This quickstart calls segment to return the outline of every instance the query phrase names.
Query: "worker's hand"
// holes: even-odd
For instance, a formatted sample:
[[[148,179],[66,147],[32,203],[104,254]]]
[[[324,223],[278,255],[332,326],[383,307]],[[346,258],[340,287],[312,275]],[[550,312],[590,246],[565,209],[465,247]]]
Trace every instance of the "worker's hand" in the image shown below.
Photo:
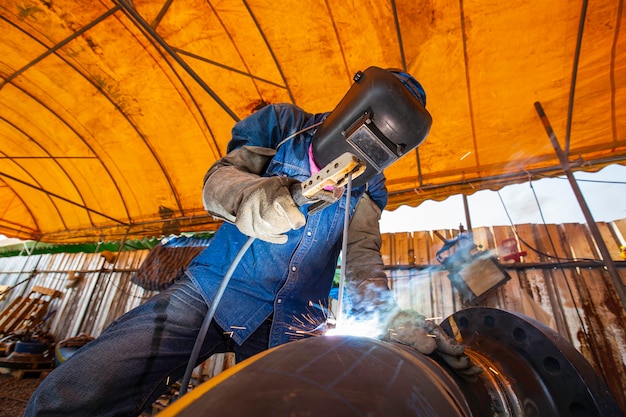
[[[235,224],[242,233],[271,243],[284,244],[287,240],[286,232],[297,229],[305,225],[305,218],[291,196],[289,187],[297,181],[286,177],[275,176],[266,178],[256,182],[254,189],[245,196],[237,210]]]
[[[462,377],[470,381],[475,379],[475,375],[481,372],[483,369],[472,363],[469,357],[464,353],[465,347],[447,334],[442,328],[430,320],[426,320],[424,316],[412,310],[403,310],[396,314],[391,321],[389,329],[388,340],[398,342],[412,347],[422,353],[428,355],[434,354],[440,357],[458,374]]]

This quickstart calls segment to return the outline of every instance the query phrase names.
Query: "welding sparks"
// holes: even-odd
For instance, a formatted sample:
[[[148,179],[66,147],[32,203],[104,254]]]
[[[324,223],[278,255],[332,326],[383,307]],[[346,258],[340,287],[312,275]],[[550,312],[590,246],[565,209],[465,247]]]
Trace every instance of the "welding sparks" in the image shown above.
[[[312,312],[302,313],[300,317],[296,316],[293,316],[293,321],[296,326],[290,326],[289,331],[285,334],[292,336],[300,337],[311,336],[321,336],[325,334],[330,325],[329,323],[335,320],[329,317],[329,310],[320,301],[316,303],[309,301],[308,305],[312,308]]]

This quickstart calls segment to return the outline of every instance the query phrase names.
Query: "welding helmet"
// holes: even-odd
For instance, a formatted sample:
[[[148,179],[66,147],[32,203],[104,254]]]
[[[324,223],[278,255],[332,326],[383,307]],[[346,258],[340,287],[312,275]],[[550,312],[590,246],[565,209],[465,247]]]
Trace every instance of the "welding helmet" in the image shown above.
[[[364,173],[354,180],[353,186],[363,185],[405,154],[420,145],[428,134],[433,119],[425,108],[426,96],[422,86],[410,75],[398,70],[387,70],[376,67],[370,67],[363,71],[359,71],[354,77],[354,83],[347,93],[318,129],[312,138],[313,156],[317,166],[325,166],[341,154],[350,152],[367,163],[367,167]]]

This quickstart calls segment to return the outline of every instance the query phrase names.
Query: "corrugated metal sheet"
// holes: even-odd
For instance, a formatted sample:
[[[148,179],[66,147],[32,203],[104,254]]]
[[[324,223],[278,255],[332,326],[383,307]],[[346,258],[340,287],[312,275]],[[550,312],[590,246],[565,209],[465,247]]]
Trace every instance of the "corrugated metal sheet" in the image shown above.
[[[21,256],[0,259],[0,284],[14,287],[0,303],[0,310],[4,309],[16,297],[28,295],[33,286],[37,285],[61,291],[64,295],[60,298],[50,302],[49,313],[53,313],[46,322],[50,332],[59,340],[82,333],[97,335],[113,320],[150,297],[153,293],[145,290],[131,283],[130,279],[147,254],[148,250],[120,252],[115,264],[110,263],[99,253],[54,254]],[[70,271],[79,277],[75,285],[67,288],[73,282],[69,278]]]
[[[603,377],[625,410],[626,402],[622,395],[626,388],[626,314],[612,290],[606,272],[595,262],[600,256],[585,225],[577,224],[558,225],[519,225],[515,227],[492,227],[473,230],[474,242],[500,259],[507,254],[502,242],[514,238],[518,249],[528,252],[517,262],[502,262],[512,279],[489,295],[481,305],[523,313],[542,321],[568,339],[590,362]],[[14,287],[0,303],[0,310],[4,309],[15,297],[27,295],[34,284],[62,291],[64,296],[53,301],[50,310],[55,312],[47,322],[51,332],[59,340],[84,332],[96,336],[112,321],[126,311],[138,305],[154,294],[130,283],[131,276],[148,254],[148,250],[120,252],[113,263],[107,262],[101,254],[88,253],[20,256],[0,259],[0,284]],[[453,286],[435,256],[443,244],[434,232],[384,234],[383,254],[394,291],[402,307],[415,309],[427,316],[445,318],[464,307],[459,293]],[[614,259],[618,264],[622,280],[626,282],[626,270],[620,249],[626,242],[626,220],[598,224]],[[74,286],[68,288],[70,270],[82,277]],[[447,239],[459,231],[444,230],[436,231]]]

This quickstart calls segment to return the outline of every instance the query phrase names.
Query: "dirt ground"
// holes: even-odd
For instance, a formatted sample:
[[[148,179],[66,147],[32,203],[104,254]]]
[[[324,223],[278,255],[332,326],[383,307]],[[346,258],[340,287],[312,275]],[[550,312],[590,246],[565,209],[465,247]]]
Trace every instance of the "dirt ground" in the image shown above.
[[[19,379],[10,374],[0,373],[0,417],[21,417],[25,409],[27,403],[30,397],[44,377],[24,377]]]
[[[28,401],[32,394],[40,383],[45,378],[45,374],[42,376],[37,376],[18,378],[9,373],[0,372],[0,417],[22,417]],[[177,394],[175,391],[175,395],[171,394],[166,394],[158,401],[154,403],[150,409],[140,415],[142,417],[148,417],[155,416],[166,407]]]

